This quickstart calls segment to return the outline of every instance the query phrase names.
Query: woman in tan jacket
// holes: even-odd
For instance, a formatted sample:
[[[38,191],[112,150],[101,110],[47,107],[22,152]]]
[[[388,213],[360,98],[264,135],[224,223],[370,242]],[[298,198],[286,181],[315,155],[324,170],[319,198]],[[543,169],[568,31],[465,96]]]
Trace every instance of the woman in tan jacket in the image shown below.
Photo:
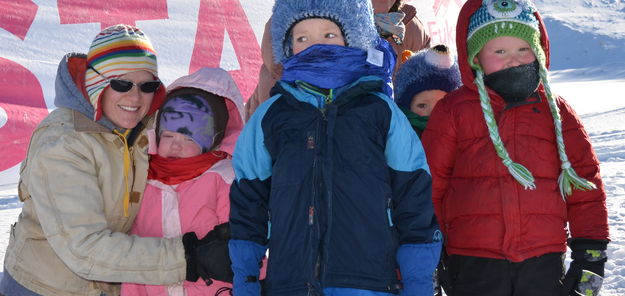
[[[148,38],[137,28],[125,25],[117,25],[105,29],[96,36],[87,55],[75,53],[67,54],[60,63],[57,75],[55,104],[57,108],[46,117],[33,132],[27,156],[22,163],[18,190],[20,199],[24,204],[17,223],[12,226],[4,264],[4,275],[0,285],[0,293],[13,296],[26,295],[101,296],[119,295],[119,281],[148,284],[176,284],[186,279],[197,280],[196,247],[206,242],[197,239],[193,233],[185,234],[184,239],[144,238],[127,235],[135,218],[146,182],[148,162],[147,151],[148,142],[144,131],[145,121],[162,105],[166,90],[158,79],[156,54]]]
[[[401,55],[404,50],[408,50],[416,52],[422,49],[430,47],[430,38],[426,31],[422,22],[418,19],[416,9],[414,6],[404,3],[406,0],[372,0],[373,7],[375,15],[375,22],[381,37],[385,38],[390,43],[398,57],[395,68],[395,72],[401,63]],[[254,92],[248,100],[245,107],[246,119],[249,119],[259,105],[270,97],[270,91],[280,77],[282,70],[282,65],[275,63],[272,52],[270,27],[271,29],[271,19],[266,23],[261,46],[263,63],[259,73],[259,80],[256,88]]]

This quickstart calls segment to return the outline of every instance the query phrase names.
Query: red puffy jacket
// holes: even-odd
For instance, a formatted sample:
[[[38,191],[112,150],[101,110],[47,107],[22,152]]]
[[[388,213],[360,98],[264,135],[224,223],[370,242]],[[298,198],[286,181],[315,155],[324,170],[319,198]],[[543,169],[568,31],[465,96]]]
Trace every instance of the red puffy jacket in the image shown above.
[[[540,101],[513,107],[507,106],[503,99],[489,89],[489,94],[501,137],[512,159],[528,168],[535,178],[536,190],[526,190],[512,177],[496,153],[487,129],[472,71],[467,60],[466,40],[469,17],[481,4],[482,0],[469,0],[461,10],[457,27],[457,46],[459,54],[459,62],[464,86],[448,95],[436,105],[422,138],[433,178],[433,201],[438,219],[446,238],[446,249],[449,254],[505,259],[515,262],[552,252],[565,252],[567,237],[609,240],[605,191],[600,177],[598,160],[579,118],[567,103],[560,97],[557,101],[561,115],[566,152],[573,167],[579,176],[594,183],[598,189],[587,191],[574,190],[572,195],[563,200],[558,185],[561,163],[558,156],[553,118],[542,85],[539,89]],[[540,23],[543,48],[548,57],[548,40],[541,17],[535,13]]]

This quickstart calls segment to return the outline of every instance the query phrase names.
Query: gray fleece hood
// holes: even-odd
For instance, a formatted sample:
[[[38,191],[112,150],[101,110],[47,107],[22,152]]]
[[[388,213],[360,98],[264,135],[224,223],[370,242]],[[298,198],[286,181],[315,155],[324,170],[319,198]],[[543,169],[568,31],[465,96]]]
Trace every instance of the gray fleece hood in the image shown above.
[[[75,110],[86,116],[88,118],[93,120],[95,111],[93,106],[84,95],[80,88],[84,86],[77,86],[73,78],[79,75],[84,76],[84,69],[81,71],[78,70],[86,67],[86,63],[87,55],[80,53],[69,53],[63,57],[59,64],[56,77],[55,86],[55,98],[54,103],[56,107],[66,108]],[[96,122],[111,130],[117,129],[117,130],[122,132],[125,130],[116,127],[113,123],[104,116]],[[69,65],[71,60],[75,59],[78,59],[82,61],[72,61],[75,62],[84,63],[85,67],[73,67],[73,71],[78,71],[81,73],[71,73]]]

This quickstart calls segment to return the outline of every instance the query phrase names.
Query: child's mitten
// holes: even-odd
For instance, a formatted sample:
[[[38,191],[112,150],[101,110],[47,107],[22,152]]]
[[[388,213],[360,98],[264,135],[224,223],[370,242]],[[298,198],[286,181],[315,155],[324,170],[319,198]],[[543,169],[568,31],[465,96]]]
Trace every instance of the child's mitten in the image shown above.
[[[410,244],[401,245],[397,252],[397,260],[402,277],[402,283],[403,287],[400,293],[401,296],[416,295],[433,295],[434,291],[433,286],[433,275],[440,259],[442,244],[441,242],[431,242],[433,243]]]
[[[183,237],[183,241],[187,262],[187,274],[186,279],[189,281],[196,281],[200,277],[204,279],[208,285],[212,284],[212,279],[227,282],[232,282],[233,276],[229,254],[228,246],[229,234],[229,227],[228,223],[219,224],[203,238],[199,240],[194,232],[186,233]]]
[[[241,296],[261,296],[261,285],[259,281],[260,268],[262,264],[262,260],[265,254],[266,247],[254,242],[245,240],[230,240],[229,243],[230,258],[232,259],[232,269],[234,272],[233,287],[234,295]]]
[[[572,252],[571,257],[573,260],[565,276],[561,293],[562,296],[594,296],[598,295],[602,285],[604,274],[604,266],[607,259],[606,250],[608,241],[585,239],[572,239],[570,245]]]

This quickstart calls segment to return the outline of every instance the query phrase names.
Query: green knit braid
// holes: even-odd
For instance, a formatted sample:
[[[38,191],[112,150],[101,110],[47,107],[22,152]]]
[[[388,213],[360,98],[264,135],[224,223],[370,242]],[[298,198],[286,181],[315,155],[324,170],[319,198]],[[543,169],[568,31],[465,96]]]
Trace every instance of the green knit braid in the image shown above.
[[[565,150],[565,146],[563,138],[561,116],[554,96],[550,88],[548,73],[544,63],[540,63],[539,73],[547,95],[547,98],[554,121],[557,144],[559,157],[561,161],[561,166],[562,172],[558,179],[559,186],[562,197],[566,202],[566,196],[572,195],[572,189],[581,190],[585,191],[586,190],[596,189],[595,184],[583,178],[579,177],[573,168],[572,168]]]
[[[539,74],[545,90],[554,122],[556,139],[562,172],[558,179],[561,196],[566,202],[566,196],[571,195],[573,189],[580,190],[587,190],[596,189],[595,184],[583,178],[579,177],[572,167],[567,155],[563,138],[561,116],[556,101],[555,97],[551,90],[549,80],[548,71],[545,66],[546,58],[542,49],[531,46],[539,63]],[[474,82],[478,89],[481,105],[492,142],[499,157],[500,157],[512,176],[526,189],[535,189],[534,178],[529,170],[522,165],[518,163],[513,162],[502,141],[498,131],[498,127],[486,88],[484,84],[484,74],[479,66],[475,68],[476,77]]]
[[[483,78],[484,74],[482,70],[478,69],[476,72],[476,78],[474,82],[478,88],[481,105],[490,136],[495,148],[496,152],[503,162],[512,176],[526,189],[534,190],[536,187],[534,183],[535,180],[530,171],[521,164],[513,162],[503,143],[498,131],[498,127],[486,88],[485,87]]]

